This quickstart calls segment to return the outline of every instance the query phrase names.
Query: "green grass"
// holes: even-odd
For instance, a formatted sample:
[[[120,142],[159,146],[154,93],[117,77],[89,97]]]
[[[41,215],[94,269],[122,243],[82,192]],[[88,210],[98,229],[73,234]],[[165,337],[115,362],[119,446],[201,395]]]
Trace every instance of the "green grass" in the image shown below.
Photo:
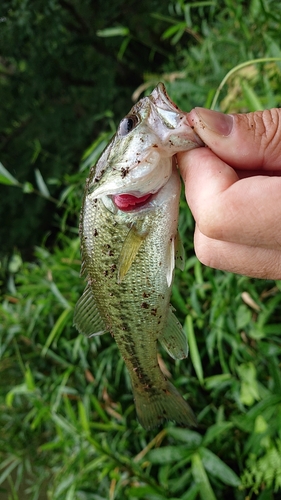
[[[72,325],[73,308],[84,287],[80,272],[78,214],[87,170],[107,141],[111,132],[104,131],[82,158],[80,173],[63,178],[63,190],[58,205],[57,224],[61,226],[55,245],[51,250],[43,244],[36,248],[32,262],[23,262],[18,253],[2,262],[1,277],[4,284],[0,315],[0,488],[5,484],[7,498],[17,500],[24,487],[30,500],[35,500],[45,492],[49,500],[109,500],[120,499],[169,500],[279,499],[281,490],[281,376],[280,365],[281,343],[281,282],[251,279],[206,268],[196,260],[193,250],[193,220],[185,201],[181,198],[180,229],[187,256],[184,271],[176,274],[172,301],[189,339],[190,355],[187,360],[174,362],[161,350],[161,355],[177,387],[188,399],[198,418],[198,429],[179,429],[172,423],[147,433],[137,423],[128,374],[117,348],[110,335],[89,339],[80,336]],[[229,0],[221,7],[215,2],[172,2],[165,18],[167,24],[162,43],[171,44],[173,55],[152,75],[143,75],[148,93],[158,80],[164,81],[172,98],[186,111],[195,104],[211,106],[215,93],[226,74],[238,65],[256,58],[281,57],[278,35],[281,17],[274,2],[254,0],[247,5]],[[269,60],[263,63],[249,65],[233,73],[219,93],[215,108],[225,111],[245,111],[280,105],[280,63]],[[35,189],[29,184],[19,185],[1,169],[2,181],[27,192]],[[35,180],[41,196],[49,197],[47,185],[39,172]],[[195,40],[191,46],[185,42],[190,35]],[[125,44],[121,56],[126,57]]]

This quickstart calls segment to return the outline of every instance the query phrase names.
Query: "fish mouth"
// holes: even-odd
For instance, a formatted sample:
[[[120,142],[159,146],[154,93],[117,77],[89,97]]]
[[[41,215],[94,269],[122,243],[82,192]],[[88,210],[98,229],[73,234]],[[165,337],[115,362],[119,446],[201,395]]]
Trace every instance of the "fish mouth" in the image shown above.
[[[165,109],[170,111],[174,111],[182,113],[182,112],[169,96],[165,86],[161,81],[152,92],[149,97],[150,99],[156,106],[161,107]]]
[[[112,199],[117,208],[122,211],[125,212],[133,211],[137,209],[143,208],[151,199],[151,197],[158,193],[148,193],[139,197],[132,195],[128,193],[121,194],[113,195],[112,194]]]

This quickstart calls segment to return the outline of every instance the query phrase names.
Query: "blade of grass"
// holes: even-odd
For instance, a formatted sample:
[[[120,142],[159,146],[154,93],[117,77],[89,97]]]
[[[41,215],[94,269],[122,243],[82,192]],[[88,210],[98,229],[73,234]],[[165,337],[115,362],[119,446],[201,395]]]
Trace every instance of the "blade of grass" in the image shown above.
[[[184,326],[183,328],[187,336],[188,340],[189,347],[191,360],[193,364],[197,377],[201,385],[203,385],[204,381],[203,369],[202,366],[198,348],[196,338],[194,332],[192,317],[189,315],[187,315],[185,321]]]
[[[277,61],[281,61],[281,57],[266,57],[264,58],[252,59],[245,62],[237,65],[228,72],[223,79],[218,87],[212,102],[212,104],[210,109],[214,110],[218,100],[218,98],[222,89],[231,76],[239,71],[243,68],[249,66],[253,64],[263,63]]]
[[[58,339],[64,327],[67,322],[68,318],[69,315],[72,310],[71,308],[67,308],[62,312],[51,331],[44,346],[42,350],[42,354],[40,354],[44,357],[55,338]]]
[[[19,187],[21,186],[20,184],[10,173],[3,165],[0,161],[0,182],[1,184],[17,186]]]
[[[217,500],[213,490],[210,483],[204,467],[201,460],[199,453],[194,453],[192,457],[192,474],[194,478],[196,484],[198,484],[200,493],[201,500]]]

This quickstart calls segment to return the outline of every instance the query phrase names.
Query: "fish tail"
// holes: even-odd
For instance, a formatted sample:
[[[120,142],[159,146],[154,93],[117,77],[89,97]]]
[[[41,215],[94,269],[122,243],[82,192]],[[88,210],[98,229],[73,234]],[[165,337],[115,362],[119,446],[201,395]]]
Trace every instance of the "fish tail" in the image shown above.
[[[174,386],[168,381],[166,381],[166,386],[161,393],[141,392],[134,387],[134,393],[137,416],[140,424],[147,430],[151,429],[160,425],[166,420],[170,420],[174,421],[181,426],[196,426],[197,424],[196,419],[192,410],[188,404]]]

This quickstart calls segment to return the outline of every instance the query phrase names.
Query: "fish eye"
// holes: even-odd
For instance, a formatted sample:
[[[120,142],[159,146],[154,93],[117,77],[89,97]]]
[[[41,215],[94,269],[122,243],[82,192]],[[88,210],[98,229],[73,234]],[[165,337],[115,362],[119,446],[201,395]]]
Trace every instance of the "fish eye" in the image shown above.
[[[139,121],[137,115],[128,115],[130,116],[126,116],[120,123],[119,128],[119,135],[122,137],[126,136],[129,133],[138,125]]]

